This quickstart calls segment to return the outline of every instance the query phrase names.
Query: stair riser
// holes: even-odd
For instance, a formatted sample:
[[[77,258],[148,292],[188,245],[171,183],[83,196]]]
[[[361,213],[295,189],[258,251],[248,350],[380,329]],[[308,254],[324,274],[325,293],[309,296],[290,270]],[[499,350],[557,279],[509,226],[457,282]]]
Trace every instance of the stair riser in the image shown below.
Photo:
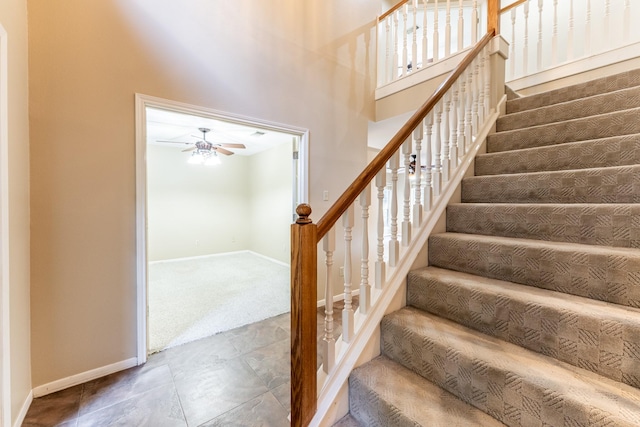
[[[574,143],[570,143],[532,149],[508,151],[477,156],[475,162],[475,176],[481,176],[520,173],[610,167],[640,164],[640,133],[629,136],[617,137]]]
[[[447,207],[447,231],[452,232],[563,242],[617,247],[640,248],[640,205],[582,205],[474,204],[455,204]]]
[[[640,256],[622,255],[618,252],[605,252],[585,251],[569,246],[546,245],[523,241],[493,243],[472,239],[460,239],[452,233],[443,235],[432,235],[429,239],[429,264],[434,266],[496,279],[508,281],[619,304],[632,307],[640,307]]]
[[[640,109],[632,109],[598,116],[579,119],[541,126],[493,134],[487,138],[487,152],[499,152],[520,149],[554,145],[570,142],[581,141],[640,133]]]
[[[464,179],[462,183],[462,201],[466,203],[640,203],[640,166],[625,166],[624,167],[525,174],[473,177]]]
[[[577,85],[562,88],[545,93],[511,100],[507,102],[507,114],[515,113],[558,103],[565,102],[632,87],[640,85],[640,69],[630,71]]]
[[[362,426],[381,427],[415,427],[416,423],[406,417],[394,406],[390,404],[382,398],[366,384],[356,376],[351,375],[349,379],[349,400],[350,412],[353,418],[357,420]]]
[[[470,404],[480,409],[509,426],[525,426],[544,425],[553,426],[580,425],[613,425],[617,427],[634,425],[600,411],[592,411],[581,399],[579,394],[561,394],[554,392],[552,386],[542,379],[521,376],[504,367],[499,361],[480,359],[465,348],[458,348],[429,336],[422,335],[393,322],[383,320],[381,327],[382,348],[385,355],[429,380]],[[567,415],[571,416],[572,420],[567,422]],[[607,423],[598,424],[598,419]]]
[[[579,310],[545,304],[543,300],[531,301],[524,295],[502,293],[493,288],[471,287],[453,280],[443,281],[429,274],[413,274],[409,275],[407,300],[409,305],[445,318],[492,336],[633,386],[640,387],[640,331],[640,323],[618,318],[605,319],[594,313],[585,314]]]
[[[623,90],[566,103],[559,104],[504,116],[498,119],[496,126],[498,132],[506,131],[552,123],[556,123],[561,121],[603,114],[640,107],[640,86]]]

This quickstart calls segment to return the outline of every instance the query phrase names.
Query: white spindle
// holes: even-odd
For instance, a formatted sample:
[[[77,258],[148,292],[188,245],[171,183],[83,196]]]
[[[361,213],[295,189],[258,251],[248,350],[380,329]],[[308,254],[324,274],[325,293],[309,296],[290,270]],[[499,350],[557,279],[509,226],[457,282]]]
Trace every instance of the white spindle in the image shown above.
[[[604,27],[603,36],[604,34],[603,40],[609,40],[610,36],[610,0],[605,0],[604,9]]]
[[[442,130],[443,140],[442,147],[443,145],[442,172],[442,182],[448,182],[450,177],[450,112],[451,108],[450,93],[446,92],[443,98],[443,104],[444,108],[443,117],[443,128]]]
[[[557,64],[558,60],[558,13],[557,9],[558,5],[558,0],[553,0],[553,22],[552,45],[552,55],[551,59],[552,65]]]
[[[439,15],[438,0],[435,0],[434,7],[434,18],[433,41],[433,63],[437,62],[439,58],[439,34],[438,21]]]
[[[402,151],[404,163],[404,187],[403,210],[402,235],[402,246],[407,247],[411,241],[411,206],[410,208],[411,200],[411,187],[409,170],[411,161],[410,157],[412,152],[412,140],[410,135],[402,145]]]
[[[428,63],[428,40],[427,33],[428,35],[427,28],[427,4],[428,0],[423,0],[423,20],[422,43],[422,67],[426,67]]]
[[[463,5],[463,0],[459,0],[458,13],[458,46],[457,50],[460,51],[463,49],[464,45],[464,28]]]
[[[386,177],[387,173],[386,168],[383,168],[376,176],[375,184],[377,188],[378,206],[377,231],[377,257],[376,266],[375,285],[377,289],[383,289],[386,277],[386,265],[384,259],[384,192],[386,185]]]
[[[442,116],[442,101],[439,101],[435,107],[434,140],[434,161],[433,184],[433,189],[434,197],[439,196],[441,192],[442,180],[442,162],[441,158],[442,142],[441,132]]]
[[[630,30],[630,18],[631,14],[630,5],[630,0],[625,0],[624,4],[623,21],[623,43],[625,44],[629,42]]]
[[[472,83],[473,102],[472,103],[472,125],[473,135],[477,134],[479,122],[478,111],[480,91],[479,76],[479,60],[476,58],[473,62],[469,72],[473,74]]]
[[[573,59],[574,49],[574,0],[569,0],[569,25],[567,39],[567,60]]]
[[[486,119],[490,114],[491,105],[490,104],[491,85],[490,68],[490,60],[489,51],[488,47],[485,47],[482,52],[484,63],[484,82],[485,88],[483,92],[484,94],[484,118]]]
[[[529,36],[529,1],[525,2],[523,7],[524,17],[524,31],[523,54],[523,68],[522,75],[527,75],[528,73],[529,46],[528,40]]]
[[[407,74],[408,64],[408,48],[407,44],[408,26],[408,7],[406,4],[402,7],[403,25],[403,43],[402,60],[401,75],[404,76]]]
[[[418,0],[413,0],[413,14],[412,12],[413,17],[412,46],[412,58],[411,56],[412,71],[416,71],[418,69],[417,50],[417,33],[418,29],[417,20],[417,4]]]
[[[475,89],[473,79],[473,74],[471,66],[466,72],[467,82],[466,110],[465,119],[465,145],[464,154],[466,154],[470,147],[473,141],[473,129],[472,110],[474,94]]]
[[[478,88],[478,128],[476,131],[476,133],[480,126],[484,121],[484,108],[485,98],[484,75],[485,59],[482,51],[477,57],[478,67],[478,71],[476,75]]]
[[[515,37],[516,15],[516,8],[511,9],[511,27],[512,25],[511,34],[511,52],[509,60],[510,66],[510,72],[512,81],[515,77],[516,61],[516,41]]]
[[[450,167],[451,171],[455,171],[458,165],[458,115],[459,93],[459,80],[452,86],[452,96],[451,121],[451,138],[450,161]]]
[[[538,30],[537,53],[537,71],[542,70],[543,66],[542,61],[543,57],[542,56],[542,51],[543,47],[542,42],[542,31],[543,27],[542,23],[543,5],[543,0],[538,0]]]
[[[335,249],[335,232],[333,228],[327,232],[323,240],[323,248],[326,258],[325,263],[326,267],[325,304],[324,336],[323,363],[323,368],[324,372],[329,373],[332,369],[335,363],[335,346],[334,329],[333,306],[333,280],[332,276],[333,256]]]
[[[399,162],[399,155],[396,151],[389,161],[389,167],[391,170],[391,181],[392,179],[390,210],[390,227],[391,235],[389,243],[389,264],[391,267],[395,267],[399,259],[399,242],[397,236],[398,227],[397,226],[398,204],[397,186]]]
[[[392,80],[393,73],[391,72],[393,60],[391,52],[392,40],[391,21],[391,17],[385,17],[385,34],[386,38],[385,53],[385,64],[383,80],[385,84]]]
[[[451,24],[450,20],[451,16],[451,9],[450,0],[447,0],[446,3],[445,37],[445,57],[450,56],[451,52]]]
[[[422,222],[422,216],[423,208],[421,196],[421,190],[422,168],[421,162],[422,150],[422,142],[424,130],[421,122],[414,130],[413,135],[416,150],[414,170],[415,193],[413,209],[413,225],[418,228]]]
[[[591,0],[587,0],[587,5],[585,25],[585,29],[584,44],[585,48],[584,55],[585,55],[591,52]]]
[[[396,11],[393,13],[394,41],[394,45],[393,60],[391,65],[392,75],[392,80],[396,80],[398,78],[398,74],[397,70],[399,58],[399,46],[400,40],[399,21],[398,17],[400,12]]]
[[[354,220],[354,209],[352,204],[343,215],[342,219],[343,223],[344,231],[345,250],[344,255],[344,308],[342,314],[343,342],[349,343],[353,339],[354,331],[354,311],[352,305],[352,271],[351,252],[352,231]]]
[[[369,215],[369,207],[371,203],[371,189],[369,184],[360,195],[360,205],[362,212],[362,230],[361,253],[361,276],[359,302],[359,309],[361,314],[368,314],[371,306],[371,296],[369,280],[369,231],[368,227]]]
[[[433,202],[432,179],[432,137],[433,117],[433,113],[429,113],[429,115],[425,118],[424,122],[426,130],[425,155],[425,188],[423,197],[424,199],[423,203],[425,211],[430,211],[432,207]]]
[[[458,137],[457,146],[456,150],[459,156],[466,154],[465,148],[466,144],[465,125],[465,121],[466,101],[467,97],[466,90],[466,77],[463,73],[458,79],[458,83],[460,88],[459,95],[459,100],[456,106],[459,110],[458,115]]]
[[[477,0],[473,0],[472,13],[472,28],[471,35],[472,37],[471,42],[473,46],[477,43],[478,35],[478,9]]]

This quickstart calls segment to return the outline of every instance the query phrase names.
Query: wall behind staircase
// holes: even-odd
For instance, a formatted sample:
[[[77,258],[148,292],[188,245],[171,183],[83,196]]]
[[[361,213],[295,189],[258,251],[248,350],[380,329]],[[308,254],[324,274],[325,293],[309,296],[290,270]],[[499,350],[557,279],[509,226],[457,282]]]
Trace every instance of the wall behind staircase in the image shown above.
[[[374,20],[379,10],[379,2],[310,0],[220,1],[94,0],[30,0],[29,10],[32,218],[32,298],[33,386],[37,386],[136,356],[134,92],[141,93],[310,129],[310,197],[316,221],[365,164],[367,123],[373,116],[374,81],[370,73],[375,62]],[[329,202],[322,202],[322,190],[329,190]]]

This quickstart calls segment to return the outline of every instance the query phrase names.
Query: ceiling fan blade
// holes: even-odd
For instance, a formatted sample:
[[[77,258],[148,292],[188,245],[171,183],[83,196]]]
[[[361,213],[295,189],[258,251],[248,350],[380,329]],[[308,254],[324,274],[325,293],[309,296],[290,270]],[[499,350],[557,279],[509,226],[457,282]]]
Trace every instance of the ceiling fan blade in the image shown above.
[[[228,155],[232,155],[235,154],[231,151],[230,151],[218,146],[213,146],[212,149],[222,154]]]
[[[228,148],[233,148],[244,149],[247,147],[243,144],[237,143],[221,143],[215,145]]]
[[[194,146],[183,150],[180,151],[184,152],[187,152],[195,150],[198,147]]]
[[[156,142],[163,143],[170,143],[183,144],[187,145],[190,144],[194,144],[191,142],[178,141],[162,140],[156,140]]]

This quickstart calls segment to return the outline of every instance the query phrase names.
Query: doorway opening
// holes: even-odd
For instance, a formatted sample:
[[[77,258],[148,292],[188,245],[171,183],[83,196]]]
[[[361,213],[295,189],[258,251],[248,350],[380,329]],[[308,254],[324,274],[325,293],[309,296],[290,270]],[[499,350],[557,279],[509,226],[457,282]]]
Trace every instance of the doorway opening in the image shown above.
[[[148,354],[289,311],[289,231],[296,205],[307,200],[307,156],[308,136],[306,130],[143,95],[136,95],[137,262],[138,276],[138,364],[144,363]]]

